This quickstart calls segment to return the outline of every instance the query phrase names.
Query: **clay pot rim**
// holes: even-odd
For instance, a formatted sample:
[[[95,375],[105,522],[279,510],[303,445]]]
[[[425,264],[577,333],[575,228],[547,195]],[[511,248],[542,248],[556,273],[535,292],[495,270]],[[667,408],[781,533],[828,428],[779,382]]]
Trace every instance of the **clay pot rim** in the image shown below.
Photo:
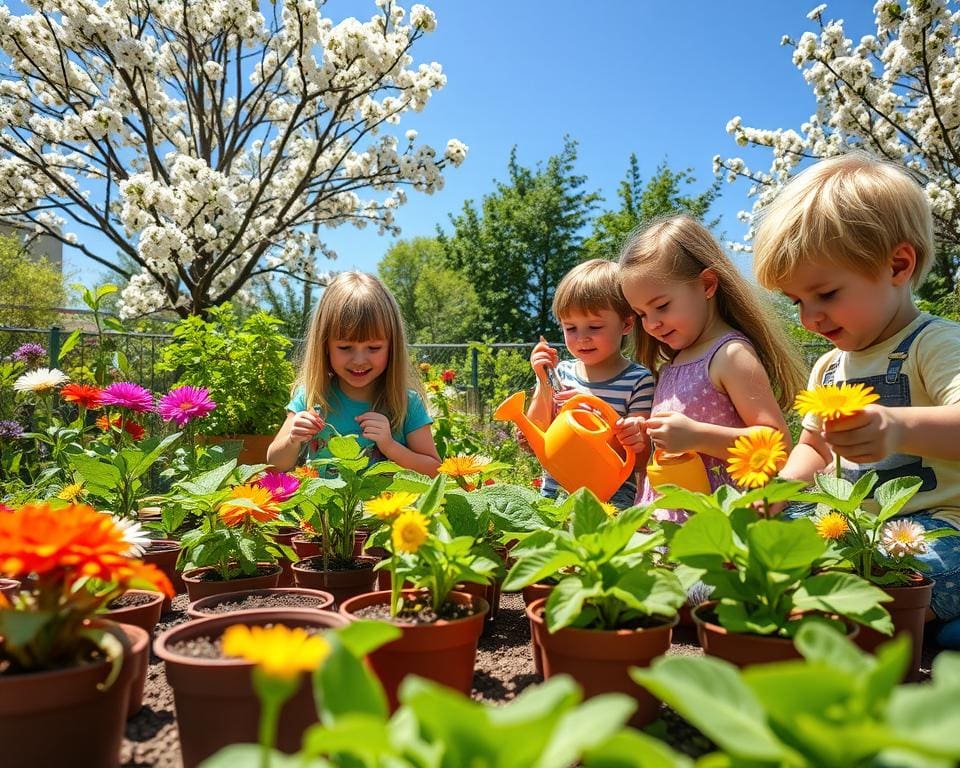
[[[458,602],[469,602],[476,608],[472,614],[456,619],[439,619],[432,623],[413,623],[383,619],[384,622],[405,630],[422,630],[440,627],[449,627],[476,620],[478,617],[483,618],[490,610],[489,603],[483,598],[463,592],[452,590],[448,596],[448,600],[456,596],[464,598]],[[363,620],[351,611],[346,609],[346,605],[352,608],[351,602],[369,601],[363,607],[382,604],[388,605],[392,594],[390,590],[380,590],[350,597],[339,604],[339,613],[348,615],[353,620]],[[414,595],[424,590],[408,589],[403,589],[401,595]],[[371,598],[380,598],[375,601]]]
[[[293,570],[303,570],[312,573],[323,573],[322,567],[323,555],[314,555],[300,560],[292,564]],[[359,563],[370,566],[370,571],[381,559],[367,555],[352,557],[350,562],[355,563]],[[321,569],[306,568],[301,564],[313,561],[318,561],[321,565]],[[353,568],[349,569],[343,569],[329,572],[346,572],[367,570],[367,568]]]
[[[258,572],[261,566],[270,566],[270,573],[258,573],[250,576],[242,575],[226,580],[220,580],[216,583],[225,583],[228,581],[238,581],[242,579],[249,579],[267,576],[282,572],[282,568],[278,563],[257,562]],[[195,575],[201,571],[206,572],[212,570],[216,570],[216,566],[200,566],[181,571],[180,577],[186,581],[201,581],[206,584],[206,580],[197,579]]]
[[[739,633],[728,630],[721,625],[702,618],[698,613],[701,609],[712,610],[720,603],[716,600],[706,600],[691,609],[691,616],[698,629],[702,627],[714,633],[734,637],[742,636],[756,638],[760,638],[771,641],[793,644],[796,638],[785,637],[775,634],[765,635],[754,633]],[[844,616],[835,615],[824,615],[824,618],[835,618],[842,622],[847,629],[845,637],[852,641],[859,633],[860,625]]]
[[[274,587],[258,589],[245,589],[205,596],[189,603],[186,610],[188,616],[192,619],[206,618],[226,615],[222,613],[210,613],[202,611],[197,607],[202,603],[208,603],[207,607],[225,602],[238,601],[247,596],[265,596],[285,594],[303,595],[327,600],[326,605],[320,605],[315,608],[302,608],[309,611],[326,610],[336,602],[332,594],[323,590],[301,587]],[[232,615],[250,610],[283,610],[287,608],[300,610],[301,608],[292,606],[258,609],[245,609],[228,612]]]
[[[156,590],[137,588],[131,588],[124,591],[124,593],[115,599],[119,599],[128,594],[139,595],[151,595],[155,597],[150,602],[129,606],[123,606],[119,608],[113,609],[108,608],[104,615],[108,616],[113,613],[136,609],[143,609],[148,606],[162,601],[167,598],[163,593]]]
[[[604,633],[608,635],[632,635],[640,632],[657,631],[667,628],[673,628],[680,622],[679,610],[672,618],[657,616],[650,617],[662,621],[653,627],[641,628],[595,629],[567,626],[557,631],[595,635],[599,633]],[[543,616],[545,612],[545,604],[548,598],[542,597],[530,602],[525,609],[525,613],[530,621],[546,626],[546,622]]]
[[[251,609],[216,615],[200,619],[192,619],[167,629],[154,639],[152,650],[164,663],[175,663],[182,666],[193,666],[229,668],[253,668],[256,664],[237,657],[213,659],[195,657],[173,652],[167,645],[171,638],[176,642],[181,639],[191,639],[197,637],[220,638],[228,627],[239,624],[250,626],[262,626],[268,624],[282,624],[286,620],[305,620],[293,626],[316,625],[320,619],[334,621],[334,626],[320,625],[322,629],[334,629],[349,623],[346,618],[333,611],[291,607],[271,609]],[[173,637],[186,632],[183,638]],[[206,628],[211,628],[211,632],[203,633]]]

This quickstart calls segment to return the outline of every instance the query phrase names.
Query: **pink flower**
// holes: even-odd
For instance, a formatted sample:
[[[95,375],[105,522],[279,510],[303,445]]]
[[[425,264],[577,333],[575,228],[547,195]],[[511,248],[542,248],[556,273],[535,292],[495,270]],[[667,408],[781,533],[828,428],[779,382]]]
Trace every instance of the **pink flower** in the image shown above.
[[[275,502],[283,502],[290,498],[299,488],[300,482],[297,478],[289,474],[273,471],[269,471],[264,476],[259,479],[258,484],[263,488],[268,490],[272,496]]]
[[[147,412],[153,410],[153,397],[150,391],[137,384],[130,382],[116,382],[106,387],[101,394],[101,404],[108,406],[116,406],[136,412]]]
[[[211,400],[207,389],[188,386],[182,386],[169,392],[158,400],[157,411],[164,421],[176,421],[179,427],[183,427],[195,418],[203,417],[216,408],[216,404]]]

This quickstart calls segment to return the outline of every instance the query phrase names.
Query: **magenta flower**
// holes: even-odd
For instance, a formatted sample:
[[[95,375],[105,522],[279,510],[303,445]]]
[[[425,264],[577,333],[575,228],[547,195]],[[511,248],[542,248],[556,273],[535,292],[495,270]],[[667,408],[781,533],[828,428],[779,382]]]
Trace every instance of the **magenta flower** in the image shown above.
[[[269,471],[264,476],[259,479],[258,484],[269,491],[275,502],[283,502],[290,498],[299,488],[300,482],[297,478],[289,474],[273,471]]]
[[[130,382],[116,382],[103,389],[101,395],[101,404],[108,406],[116,406],[140,413],[153,410],[153,396],[151,392],[137,384]]]
[[[164,421],[176,421],[179,427],[183,427],[194,419],[205,416],[216,408],[216,403],[210,399],[208,389],[189,386],[183,386],[172,390],[161,398],[157,405],[157,411]]]

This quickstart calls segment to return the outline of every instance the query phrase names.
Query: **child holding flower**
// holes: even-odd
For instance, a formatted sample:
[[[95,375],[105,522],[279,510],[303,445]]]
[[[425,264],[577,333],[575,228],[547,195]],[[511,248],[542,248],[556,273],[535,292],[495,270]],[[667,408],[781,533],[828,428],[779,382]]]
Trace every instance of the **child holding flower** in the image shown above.
[[[929,575],[936,581],[931,605],[936,616],[947,621],[938,638],[943,646],[960,648],[960,551],[955,536],[924,541],[921,533],[960,528],[960,330],[956,324],[919,311],[911,294],[931,266],[935,248],[931,210],[922,189],[902,168],[855,153],[821,161],[793,179],[765,211],[755,239],[755,268],[760,284],[783,292],[798,308],[801,325],[829,340],[835,348],[818,359],[809,378],[809,391],[797,406],[805,415],[802,434],[782,473],[785,478],[809,480],[838,461],[843,476],[853,482],[870,471],[877,471],[880,483],[899,477],[917,476],[923,484],[899,513],[910,517],[887,531],[884,547],[901,552],[912,537],[916,555],[929,566]]]

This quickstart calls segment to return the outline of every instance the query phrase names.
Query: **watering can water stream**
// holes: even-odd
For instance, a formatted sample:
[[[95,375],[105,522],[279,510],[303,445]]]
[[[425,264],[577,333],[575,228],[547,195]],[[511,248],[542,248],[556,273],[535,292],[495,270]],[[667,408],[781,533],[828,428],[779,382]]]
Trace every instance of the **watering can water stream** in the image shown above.
[[[584,487],[592,491],[601,501],[607,501],[629,477],[634,468],[635,458],[633,450],[625,446],[626,457],[621,457],[609,442],[613,434],[612,425],[621,417],[609,404],[592,395],[577,394],[565,402],[548,428],[543,430],[528,418],[524,411],[525,394],[519,391],[503,402],[494,412],[494,419],[513,421],[525,437],[544,469],[570,494]]]

